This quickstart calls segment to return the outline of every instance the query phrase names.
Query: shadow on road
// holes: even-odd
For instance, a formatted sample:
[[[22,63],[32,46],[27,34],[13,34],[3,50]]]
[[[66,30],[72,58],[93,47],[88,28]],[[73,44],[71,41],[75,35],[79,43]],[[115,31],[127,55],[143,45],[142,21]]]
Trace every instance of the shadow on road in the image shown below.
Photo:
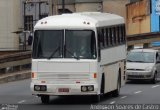
[[[153,85],[150,81],[146,80],[129,80],[125,83],[128,84],[149,84]],[[156,84],[160,83],[160,79],[158,79]]]
[[[84,105],[99,104],[93,100],[95,99],[94,98],[96,97],[92,96],[60,96],[56,97],[52,97],[51,96],[49,105]],[[108,100],[113,98],[111,94],[112,93],[107,93],[109,94],[106,94],[102,96],[101,97],[101,101],[99,103],[102,103]]]

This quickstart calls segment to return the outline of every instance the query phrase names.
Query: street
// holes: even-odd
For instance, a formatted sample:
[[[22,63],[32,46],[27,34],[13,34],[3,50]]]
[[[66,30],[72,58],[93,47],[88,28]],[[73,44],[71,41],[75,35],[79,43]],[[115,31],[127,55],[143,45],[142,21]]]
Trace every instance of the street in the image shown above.
[[[151,84],[148,82],[142,82],[128,81],[126,85],[121,88],[121,92],[119,97],[115,98],[108,94],[103,97],[102,98],[101,102],[97,103],[94,103],[91,98],[92,97],[86,96],[88,97],[76,96],[60,97],[56,96],[52,96],[51,99],[50,104],[48,105],[41,104],[41,101],[39,97],[33,96],[32,95],[30,91],[30,79],[26,80],[24,80],[13,82],[2,84],[0,86],[0,104],[11,104],[18,105],[18,110],[30,110],[28,109],[35,110],[76,110],[87,110],[91,109],[91,105],[96,105],[115,104],[159,104],[160,100],[160,94],[159,96],[160,86],[160,82],[159,82],[156,84]]]

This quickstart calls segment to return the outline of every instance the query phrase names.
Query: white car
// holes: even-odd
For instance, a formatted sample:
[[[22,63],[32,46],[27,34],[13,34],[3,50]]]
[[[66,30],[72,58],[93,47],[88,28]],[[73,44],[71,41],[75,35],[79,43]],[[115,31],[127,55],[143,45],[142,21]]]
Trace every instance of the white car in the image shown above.
[[[132,50],[128,53],[127,58],[126,68],[127,70],[126,75],[127,73],[127,79],[130,80],[134,80],[138,79],[149,80],[153,83],[156,83],[157,81],[157,77],[160,75],[158,75],[160,72],[160,54],[159,50],[149,49],[135,49],[133,50]]]

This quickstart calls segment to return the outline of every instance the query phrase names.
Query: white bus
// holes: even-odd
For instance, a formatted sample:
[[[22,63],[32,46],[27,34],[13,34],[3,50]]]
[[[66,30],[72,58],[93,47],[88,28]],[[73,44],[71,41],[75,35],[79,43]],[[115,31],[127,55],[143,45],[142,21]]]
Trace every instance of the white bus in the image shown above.
[[[34,39],[33,43],[32,64],[32,73],[31,90],[33,95],[37,95],[41,97],[42,103],[49,103],[50,97],[51,95],[55,95],[59,96],[64,95],[93,95],[96,102],[100,101],[100,96],[105,93],[112,92],[114,96],[119,96],[120,87],[125,84],[126,79],[125,68],[126,48],[125,41],[125,28],[124,19],[118,15],[106,13],[96,12],[83,12],[81,13],[63,14],[61,15],[51,16],[38,21],[34,28]]]

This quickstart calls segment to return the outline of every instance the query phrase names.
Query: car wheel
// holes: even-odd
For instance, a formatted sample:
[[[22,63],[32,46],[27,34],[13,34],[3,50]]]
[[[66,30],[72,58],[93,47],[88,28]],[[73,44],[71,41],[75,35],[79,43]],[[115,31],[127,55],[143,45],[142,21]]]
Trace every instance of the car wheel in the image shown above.
[[[152,84],[156,84],[157,82],[157,73],[155,73],[153,79],[151,81]]]

